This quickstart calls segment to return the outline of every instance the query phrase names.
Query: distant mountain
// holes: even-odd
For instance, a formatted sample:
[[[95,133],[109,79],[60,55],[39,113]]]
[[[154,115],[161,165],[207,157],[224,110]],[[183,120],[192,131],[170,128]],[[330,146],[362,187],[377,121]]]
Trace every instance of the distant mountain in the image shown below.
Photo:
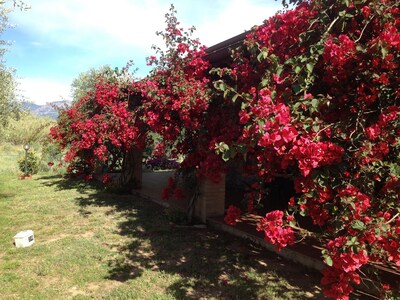
[[[34,114],[39,116],[53,118],[51,119],[56,119],[58,116],[58,111],[53,107],[56,106],[61,106],[66,102],[64,101],[56,101],[48,104],[42,105],[26,102],[22,102],[22,107]],[[69,104],[71,103],[67,101],[68,105]]]

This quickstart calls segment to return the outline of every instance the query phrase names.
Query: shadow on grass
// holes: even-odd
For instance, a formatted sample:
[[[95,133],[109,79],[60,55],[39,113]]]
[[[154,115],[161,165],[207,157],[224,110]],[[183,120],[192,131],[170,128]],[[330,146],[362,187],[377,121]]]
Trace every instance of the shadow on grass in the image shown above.
[[[41,176],[35,180],[41,181],[41,184],[48,186],[52,186],[56,187],[56,190],[76,190],[83,194],[87,194],[89,188],[95,189],[99,191],[103,189],[101,183],[96,181],[85,181],[81,179],[77,178],[71,179],[61,175],[56,174],[52,175]]]
[[[119,258],[109,262],[110,271],[107,279],[124,282],[141,276],[145,270],[151,270],[173,276],[173,281],[168,283],[167,292],[175,298],[180,299],[184,298],[253,299],[323,299],[318,288],[319,282],[318,275],[312,272],[308,273],[305,269],[282,260],[275,255],[239,239],[203,228],[185,227],[172,224],[168,221],[163,208],[149,201],[136,196],[112,194],[102,189],[96,184],[79,181],[72,181],[57,177],[49,177],[42,183],[48,185],[54,185],[59,189],[76,189],[84,195],[76,200],[83,214],[89,210],[91,206],[107,207],[111,213],[118,213],[120,220],[118,234],[125,237],[127,242],[118,246],[118,251],[122,254]]]

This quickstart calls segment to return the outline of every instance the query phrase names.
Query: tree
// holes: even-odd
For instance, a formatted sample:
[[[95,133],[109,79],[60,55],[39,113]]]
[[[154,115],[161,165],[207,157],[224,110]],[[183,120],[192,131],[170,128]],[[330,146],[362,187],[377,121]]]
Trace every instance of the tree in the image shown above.
[[[16,91],[17,85],[15,78],[15,71],[11,68],[5,67],[4,55],[8,48],[6,48],[10,43],[1,39],[0,40],[0,135],[2,130],[7,123],[10,117],[18,117],[20,110]],[[0,36],[9,27],[8,18],[8,14],[16,7],[21,8],[19,9],[24,10],[29,9],[23,2],[14,0],[15,1],[0,1]],[[10,8],[10,3],[12,5]]]
[[[76,102],[83,97],[89,92],[95,90],[95,85],[101,77],[106,76],[113,73],[115,71],[108,65],[104,65],[106,66],[101,66],[96,68],[92,68],[87,71],[80,73],[77,78],[74,79],[71,85],[71,90],[73,101]]]
[[[42,117],[37,116],[31,113],[26,112],[22,112],[18,120],[10,119],[7,125],[4,129],[4,141],[16,145],[21,145],[27,143],[31,144],[33,143],[38,144],[42,144],[48,141],[48,135],[50,127],[54,126],[55,122],[53,119]]]
[[[17,84],[15,80],[13,71],[2,64],[0,64],[0,128],[4,128],[7,125],[9,118],[18,118],[20,110],[19,105],[16,94],[16,90]]]

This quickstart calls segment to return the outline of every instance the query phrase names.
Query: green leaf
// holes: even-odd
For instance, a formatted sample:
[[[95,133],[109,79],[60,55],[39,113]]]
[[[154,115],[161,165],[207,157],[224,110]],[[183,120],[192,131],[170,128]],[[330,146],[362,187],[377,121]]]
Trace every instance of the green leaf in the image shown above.
[[[223,153],[222,158],[225,162],[232,158],[236,156],[237,152],[233,149],[231,148],[229,149]]]
[[[301,72],[302,68],[300,66],[296,66],[294,70],[295,73],[298,74]]]
[[[392,163],[389,165],[390,171],[391,174],[397,176],[395,177],[399,177],[400,175],[400,165],[395,163]]]
[[[356,237],[353,236],[350,240],[347,241],[345,245],[348,246],[353,246],[359,244]]]
[[[328,266],[332,267],[330,266],[333,266],[333,262],[331,257],[328,255],[326,255],[325,258],[325,262]]]
[[[228,151],[224,152],[222,156],[222,158],[225,162],[229,160],[230,158],[231,157],[229,151],[230,153],[229,149]]]
[[[223,97],[226,98],[227,98],[228,95],[230,91],[231,90],[227,89],[224,91]]]
[[[261,52],[264,59],[266,59],[268,56],[268,49],[264,47],[265,48],[262,48]]]
[[[262,48],[260,53],[258,54],[257,59],[259,62],[263,62],[261,61],[264,60],[268,57],[268,52],[267,48]]]
[[[386,48],[382,47],[381,49],[382,57],[385,58],[387,56],[388,52],[388,50]]]
[[[357,45],[356,48],[357,51],[361,52],[365,52],[365,48],[360,45]]]
[[[275,100],[277,95],[277,91],[275,90],[273,90],[271,94],[271,98],[274,100]]]
[[[267,79],[263,79],[260,84],[260,87],[263,88],[267,86],[268,84],[268,80]]]
[[[221,80],[219,80],[214,83],[214,87],[218,90],[223,91],[225,91],[226,87],[226,84]]]
[[[375,235],[378,236],[382,235],[381,234],[381,230],[379,228],[375,228],[374,232],[375,230]]]
[[[259,53],[257,56],[258,63],[259,62],[263,61],[262,60],[262,53]]]
[[[276,70],[276,74],[279,76],[282,74],[283,70],[283,66],[281,65],[279,65]]]
[[[298,102],[297,102],[293,105],[293,110],[297,111],[300,107],[301,109],[302,103]]]
[[[353,229],[361,231],[365,229],[365,225],[364,222],[363,222],[359,220],[354,220],[351,226]]]
[[[218,143],[215,144],[215,149],[217,153],[217,154],[222,153],[224,153],[229,150],[229,146],[223,142],[219,142],[221,143],[216,144]]]
[[[312,73],[314,68],[314,64],[310,63],[308,63],[307,62],[306,67],[310,74],[311,73]]]
[[[319,102],[318,99],[315,98],[311,100],[311,103],[312,107],[316,108],[317,107]]]

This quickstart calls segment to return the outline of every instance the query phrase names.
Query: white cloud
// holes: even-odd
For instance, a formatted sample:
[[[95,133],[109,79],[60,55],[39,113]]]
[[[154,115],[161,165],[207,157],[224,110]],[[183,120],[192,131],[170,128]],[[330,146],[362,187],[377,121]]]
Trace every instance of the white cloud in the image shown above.
[[[27,100],[33,102],[37,104],[44,104],[56,101],[64,100],[71,100],[70,91],[71,88],[69,84],[62,82],[40,78],[24,78],[18,80],[19,86],[19,93]]]
[[[133,59],[136,66],[141,68],[145,63],[145,57],[154,54],[151,46],[155,44],[162,47],[162,41],[154,32],[165,29],[165,14],[169,11],[170,1],[173,1],[178,13],[178,18],[182,23],[182,27],[187,28],[193,25],[197,28],[194,36],[199,38],[204,45],[211,46],[243,32],[258,24],[275,13],[280,7],[279,1],[269,0],[204,0],[200,1],[171,0],[33,0],[29,2],[32,8],[26,12],[15,11],[12,21],[18,24],[18,28],[33,38],[31,46],[43,52],[43,69],[35,67],[26,72],[20,67],[17,73],[28,78],[21,80],[21,89],[25,90],[24,94],[36,103],[41,103],[60,100],[60,96],[69,97],[70,85],[50,79],[59,72],[61,78],[74,78],[81,72],[93,67],[108,64],[121,67],[128,59]],[[148,71],[140,69],[138,75],[143,75]],[[27,69],[31,63],[27,54],[28,62],[24,65]],[[44,74],[51,69],[55,69],[50,74]],[[59,54],[58,61],[54,58]],[[61,54],[55,53],[60,49]],[[77,73],[71,75],[72,70]],[[116,65],[123,61],[122,65]]]
[[[163,28],[164,15],[169,5],[160,5],[160,1],[99,0],[93,1],[71,0],[65,1],[41,0],[33,2],[31,10],[16,14],[18,27],[27,29],[39,34],[47,39],[62,45],[77,46],[84,48],[92,48],[119,49],[120,46],[150,49],[155,36],[155,31]]]
[[[94,48],[117,53],[123,47],[130,47],[144,51],[151,52],[151,45],[160,43],[154,32],[164,30],[165,22],[164,14],[168,12],[169,6],[169,1],[161,0],[149,0],[145,1],[133,0],[68,0],[64,1],[44,0],[32,1],[32,9],[26,12],[16,14],[18,26],[26,28],[40,34],[48,39],[61,44],[77,46],[84,48]],[[279,2],[274,1],[240,0],[191,1],[179,0],[175,2],[179,20],[185,20],[184,25],[195,25],[198,30],[197,34],[203,44],[209,46],[241,33],[260,23],[275,12],[280,6]]]

